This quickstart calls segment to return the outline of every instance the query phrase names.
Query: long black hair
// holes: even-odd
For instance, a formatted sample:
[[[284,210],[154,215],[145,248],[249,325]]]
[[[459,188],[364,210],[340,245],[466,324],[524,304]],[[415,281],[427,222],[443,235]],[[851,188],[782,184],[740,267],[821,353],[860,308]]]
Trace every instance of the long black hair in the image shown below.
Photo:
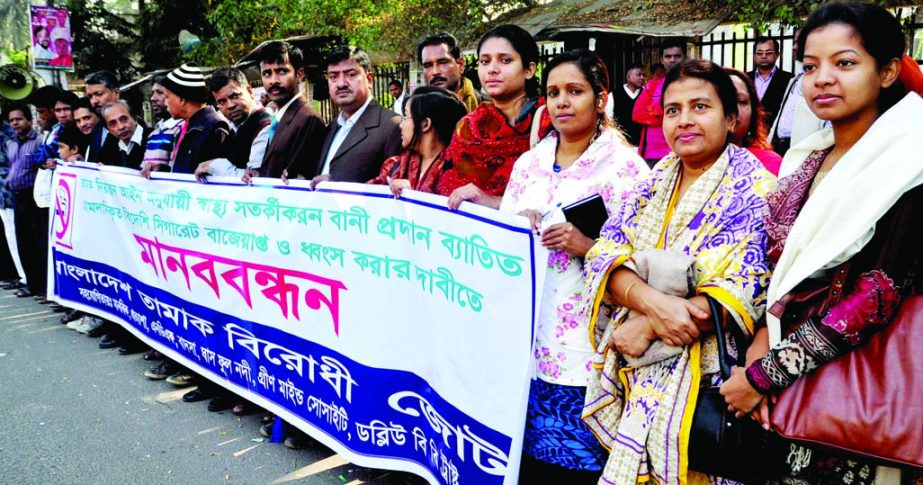
[[[455,94],[441,88],[433,86],[421,86],[416,89],[405,103],[405,116],[410,116],[413,122],[413,136],[409,148],[414,150],[418,143],[421,134],[423,121],[428,118],[431,120],[432,127],[437,137],[444,146],[448,146],[451,141],[456,127],[461,118],[467,115],[467,110]]]
[[[545,67],[542,82],[542,91],[547,93],[547,80],[554,69],[564,64],[573,64],[578,68],[592,89],[596,99],[601,100],[602,92],[607,92],[610,80],[608,71],[605,64],[597,54],[587,49],[574,49],[560,54],[551,59]],[[600,123],[609,126],[609,118],[603,113],[600,119]]]
[[[524,69],[532,63],[538,64],[539,58],[539,53],[537,43],[531,34],[521,27],[511,24],[505,24],[496,27],[484,34],[479,41],[477,50],[479,56],[482,45],[489,39],[494,38],[499,38],[507,40],[521,57]],[[534,98],[539,96],[539,82],[536,76],[526,80],[525,85],[526,94],[530,98]]]
[[[886,10],[876,5],[857,2],[841,3],[837,2],[823,5],[809,15],[796,40],[798,49],[798,58],[803,61],[807,37],[814,31],[831,24],[842,24],[851,27],[859,36],[863,46],[875,60],[879,70],[896,58],[899,62],[906,47],[904,35],[899,20]],[[882,113],[898,102],[907,92],[902,82],[897,81],[880,92],[878,102],[879,113]]]

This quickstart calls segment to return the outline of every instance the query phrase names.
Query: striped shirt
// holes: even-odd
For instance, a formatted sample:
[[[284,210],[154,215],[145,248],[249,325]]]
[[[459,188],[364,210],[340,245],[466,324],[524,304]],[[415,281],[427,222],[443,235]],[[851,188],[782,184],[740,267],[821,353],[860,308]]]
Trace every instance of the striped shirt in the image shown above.
[[[20,140],[19,136],[15,135],[6,141],[6,152],[10,167],[10,172],[7,178],[7,184],[10,190],[15,191],[30,189],[34,186],[35,179],[39,166],[34,163],[32,157],[35,151],[41,146],[42,140],[38,133],[34,129],[27,134],[26,140]]]
[[[179,118],[170,118],[172,119],[161,120],[157,122],[147,141],[143,162],[147,162],[159,164],[169,165],[171,161],[171,155],[173,151],[177,135],[184,120]]]

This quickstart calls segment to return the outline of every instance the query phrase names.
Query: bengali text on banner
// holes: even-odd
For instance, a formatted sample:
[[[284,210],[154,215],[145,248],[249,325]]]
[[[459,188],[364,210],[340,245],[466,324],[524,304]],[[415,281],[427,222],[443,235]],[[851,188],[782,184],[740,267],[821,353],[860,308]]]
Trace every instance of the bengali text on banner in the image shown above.
[[[53,184],[49,273],[52,299],[119,323],[147,343],[201,375],[274,412],[355,463],[364,466],[409,471],[438,484],[516,483],[531,368],[532,330],[541,292],[547,254],[532,234],[525,219],[467,204],[459,212],[447,211],[444,198],[412,192],[395,201],[386,187],[351,184],[324,184],[312,192],[303,181],[258,180],[250,187],[226,178],[198,184],[191,176],[164,174],[148,181],[124,170],[81,164],[58,167]]]

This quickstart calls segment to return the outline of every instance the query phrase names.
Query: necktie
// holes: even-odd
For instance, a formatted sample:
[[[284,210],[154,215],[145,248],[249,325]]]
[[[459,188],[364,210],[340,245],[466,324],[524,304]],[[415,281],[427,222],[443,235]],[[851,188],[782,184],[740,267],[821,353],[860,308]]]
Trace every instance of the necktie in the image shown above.
[[[268,143],[271,143],[274,137],[278,123],[278,119],[274,116],[269,126],[268,139]]]

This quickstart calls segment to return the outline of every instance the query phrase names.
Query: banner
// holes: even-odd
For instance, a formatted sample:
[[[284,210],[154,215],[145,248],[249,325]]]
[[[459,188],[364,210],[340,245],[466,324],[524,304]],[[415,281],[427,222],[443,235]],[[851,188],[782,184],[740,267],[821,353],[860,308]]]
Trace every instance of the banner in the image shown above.
[[[72,55],[72,38],[69,17],[69,13],[65,8],[40,6],[31,6],[32,54],[33,68],[50,69],[74,70],[74,63]]]
[[[164,174],[147,181],[129,170],[78,163],[55,170],[49,273],[51,299],[120,323],[148,344],[201,375],[274,412],[358,465],[412,472],[438,484],[516,483],[531,370],[530,347],[543,282],[546,253],[523,219],[467,203],[462,211],[447,211],[443,197],[409,191],[396,201],[386,187],[354,184],[323,184],[314,192],[301,180],[278,186],[259,178],[252,187],[224,178],[198,184],[191,176]]]

